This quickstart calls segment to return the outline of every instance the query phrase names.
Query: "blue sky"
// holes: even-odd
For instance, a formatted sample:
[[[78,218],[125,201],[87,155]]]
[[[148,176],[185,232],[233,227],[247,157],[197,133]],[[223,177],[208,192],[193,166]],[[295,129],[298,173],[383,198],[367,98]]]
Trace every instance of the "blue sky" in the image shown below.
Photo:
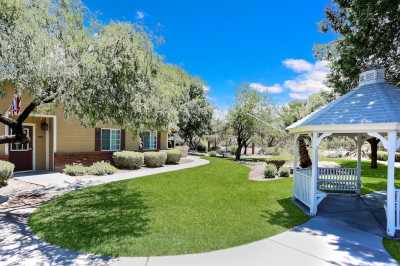
[[[102,21],[129,21],[143,24],[156,34],[165,37],[165,43],[157,47],[157,52],[164,56],[166,62],[179,65],[193,75],[200,76],[209,86],[209,98],[219,109],[227,109],[234,99],[235,89],[242,83],[248,83],[256,90],[269,94],[273,102],[280,104],[295,99],[304,99],[310,94],[326,88],[323,81],[328,70],[324,62],[316,62],[313,55],[314,44],[330,42],[335,36],[320,33],[317,26],[324,16],[324,8],[329,4],[329,0],[299,1],[267,1],[263,0],[229,1],[204,0],[200,1],[188,0],[155,1],[151,0],[121,0],[115,1],[83,0],[84,4],[92,11],[97,12],[97,17]]]

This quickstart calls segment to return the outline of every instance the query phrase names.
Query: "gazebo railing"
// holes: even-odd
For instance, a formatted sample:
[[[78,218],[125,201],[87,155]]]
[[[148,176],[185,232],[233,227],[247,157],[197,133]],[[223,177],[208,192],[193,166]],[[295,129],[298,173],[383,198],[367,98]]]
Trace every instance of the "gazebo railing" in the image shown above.
[[[361,181],[358,175],[356,168],[319,168],[318,187],[319,190],[333,192],[359,192],[361,188]]]
[[[358,175],[356,168],[318,168],[318,193],[325,192],[359,192],[361,188],[361,181]],[[310,208],[311,202],[311,194],[312,176],[312,172],[311,168],[307,168],[303,169],[298,168],[294,170],[294,197],[301,202]],[[399,215],[398,217],[399,225],[400,227],[400,191],[398,197],[399,201],[399,207],[398,211]]]
[[[311,191],[312,173],[310,168],[307,168],[303,169],[294,169],[294,197],[301,202],[307,206],[310,207],[311,201]]]
[[[395,192],[395,228],[396,230],[400,230],[400,189],[396,189]]]

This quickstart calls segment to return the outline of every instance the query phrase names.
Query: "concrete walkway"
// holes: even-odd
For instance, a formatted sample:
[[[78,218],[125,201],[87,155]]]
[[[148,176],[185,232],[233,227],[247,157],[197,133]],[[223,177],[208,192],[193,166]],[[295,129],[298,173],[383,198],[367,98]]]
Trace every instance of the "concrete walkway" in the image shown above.
[[[121,258],[110,261],[110,265],[157,266],[229,266],[240,266],[247,265],[256,266],[275,265],[280,266],[305,265],[309,266],[330,265],[385,266],[398,265],[385,250],[382,244],[383,227],[372,212],[378,213],[381,206],[379,202],[380,196],[371,195],[364,198],[357,197],[329,196],[321,203],[320,214],[306,223],[291,230],[266,239],[249,244],[224,250],[200,254],[177,256],[167,256],[143,258]]]
[[[151,175],[168,172],[191,168],[208,164],[210,161],[193,156],[188,156],[185,163],[174,165],[167,165],[157,168],[150,168],[144,167],[137,170],[123,170],[111,175],[103,176],[92,176],[72,177],[62,173],[46,172],[36,172],[16,174],[15,179],[45,187],[66,188],[72,186],[91,186],[108,183],[116,181],[131,179]]]

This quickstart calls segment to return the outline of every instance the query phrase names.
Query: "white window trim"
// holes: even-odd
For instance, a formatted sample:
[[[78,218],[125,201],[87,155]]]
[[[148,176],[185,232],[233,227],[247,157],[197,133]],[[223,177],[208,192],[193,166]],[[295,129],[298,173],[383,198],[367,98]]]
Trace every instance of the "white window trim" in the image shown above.
[[[32,150],[33,152],[33,145],[31,145],[31,143],[27,143],[27,148],[25,149],[13,149],[13,145],[18,144],[20,143],[13,143],[11,144],[10,145],[10,151],[13,152],[23,152],[30,151]],[[22,130],[28,129],[28,131],[29,131],[31,130],[27,128],[25,128]],[[33,135],[33,126],[32,128],[32,137]],[[32,144],[33,144],[33,140],[31,140]],[[30,132],[29,133],[28,136],[30,136]],[[26,125],[28,126],[29,126],[31,125]],[[25,125],[27,124],[23,124]]]
[[[100,139],[101,151],[120,151],[121,149],[121,137],[122,139],[121,129],[113,128],[101,128],[101,134]],[[111,131],[119,131],[120,140],[118,149],[111,149],[111,135],[112,137]],[[110,130],[110,149],[108,150],[103,149],[103,142],[102,144],[103,138],[103,130]]]
[[[154,134],[155,140],[155,145],[154,149],[153,147],[145,147],[144,144],[145,143],[143,138],[143,150],[157,150],[158,136],[158,132],[156,131],[146,131],[143,133],[149,133],[150,135],[150,139],[151,137],[151,135]]]

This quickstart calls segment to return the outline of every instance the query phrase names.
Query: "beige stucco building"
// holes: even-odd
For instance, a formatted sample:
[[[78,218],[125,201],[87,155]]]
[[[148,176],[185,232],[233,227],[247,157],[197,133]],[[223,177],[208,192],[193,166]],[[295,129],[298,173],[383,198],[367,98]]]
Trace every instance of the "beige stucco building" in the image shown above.
[[[156,132],[152,131],[145,132],[141,137],[129,131],[113,125],[99,126],[95,128],[89,128],[83,127],[77,119],[73,118],[65,119],[62,105],[53,112],[44,114],[36,113],[31,115],[24,123],[24,129],[28,132],[31,137],[31,142],[25,145],[17,144],[0,144],[0,159],[11,161],[16,165],[16,171],[43,170],[52,170],[59,171],[63,169],[65,164],[74,163],[90,164],[96,161],[104,160],[111,161],[112,152],[120,150],[130,150],[135,151],[140,149],[147,150],[168,149],[168,131],[160,131]],[[0,107],[2,111],[8,110],[11,105],[14,95],[14,89],[9,85],[5,85],[1,88],[4,94],[0,99]],[[31,99],[28,95],[22,95],[22,109],[28,105]],[[0,122],[0,135],[9,134],[9,128]]]

